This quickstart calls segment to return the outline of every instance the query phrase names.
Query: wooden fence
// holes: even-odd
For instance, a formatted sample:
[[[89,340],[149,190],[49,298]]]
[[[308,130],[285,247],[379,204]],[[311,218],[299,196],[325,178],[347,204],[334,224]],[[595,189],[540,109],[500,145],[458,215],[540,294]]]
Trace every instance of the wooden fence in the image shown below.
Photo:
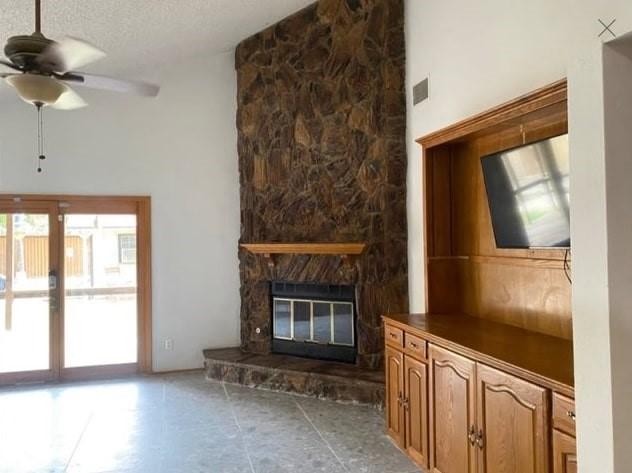
[[[47,236],[27,236],[23,238],[24,252],[24,269],[28,278],[37,278],[47,276],[49,269],[48,265],[49,255],[49,240]],[[65,263],[66,276],[81,276],[83,273],[83,260],[84,250],[81,237],[77,236],[66,236],[65,241],[66,254]],[[0,274],[6,275],[6,236],[0,236]]]

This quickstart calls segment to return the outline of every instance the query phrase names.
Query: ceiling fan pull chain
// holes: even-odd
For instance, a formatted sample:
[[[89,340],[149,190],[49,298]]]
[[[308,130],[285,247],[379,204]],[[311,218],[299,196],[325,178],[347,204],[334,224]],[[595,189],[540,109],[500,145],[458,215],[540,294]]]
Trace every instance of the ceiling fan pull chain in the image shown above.
[[[38,165],[37,172],[40,173],[42,172],[41,163],[45,158],[44,153],[44,148],[43,125],[43,108],[41,104],[36,104],[38,116]]]

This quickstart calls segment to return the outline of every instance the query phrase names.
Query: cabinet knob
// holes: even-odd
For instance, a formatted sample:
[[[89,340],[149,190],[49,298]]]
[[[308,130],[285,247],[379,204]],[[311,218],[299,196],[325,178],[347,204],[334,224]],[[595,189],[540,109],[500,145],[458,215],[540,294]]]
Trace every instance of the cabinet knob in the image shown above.
[[[482,430],[479,430],[476,440],[476,443],[481,451],[484,447],[484,435]]]
[[[574,421],[576,420],[576,415],[574,411],[570,411],[570,410],[566,412],[566,413],[569,418]]]
[[[476,442],[477,437],[476,430],[474,425],[473,424],[470,428],[468,435],[468,438],[471,445],[474,446]]]

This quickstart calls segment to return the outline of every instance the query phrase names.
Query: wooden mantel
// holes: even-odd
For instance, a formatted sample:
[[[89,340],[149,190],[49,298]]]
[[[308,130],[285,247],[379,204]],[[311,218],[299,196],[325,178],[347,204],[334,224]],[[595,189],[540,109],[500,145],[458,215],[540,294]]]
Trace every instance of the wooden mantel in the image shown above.
[[[355,258],[362,254],[366,246],[366,243],[278,243],[267,242],[269,243],[248,243],[240,244],[240,247],[254,254],[261,254],[266,258],[270,267],[275,266],[274,256],[281,254],[297,254],[320,255],[338,255],[346,263],[352,263]]]

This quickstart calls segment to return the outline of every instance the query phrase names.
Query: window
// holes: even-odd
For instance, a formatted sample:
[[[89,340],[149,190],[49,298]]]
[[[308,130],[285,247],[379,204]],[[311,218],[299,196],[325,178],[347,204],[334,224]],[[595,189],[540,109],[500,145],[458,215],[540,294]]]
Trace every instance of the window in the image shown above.
[[[119,252],[119,262],[122,264],[132,264],[136,263],[136,234],[118,234]]]

